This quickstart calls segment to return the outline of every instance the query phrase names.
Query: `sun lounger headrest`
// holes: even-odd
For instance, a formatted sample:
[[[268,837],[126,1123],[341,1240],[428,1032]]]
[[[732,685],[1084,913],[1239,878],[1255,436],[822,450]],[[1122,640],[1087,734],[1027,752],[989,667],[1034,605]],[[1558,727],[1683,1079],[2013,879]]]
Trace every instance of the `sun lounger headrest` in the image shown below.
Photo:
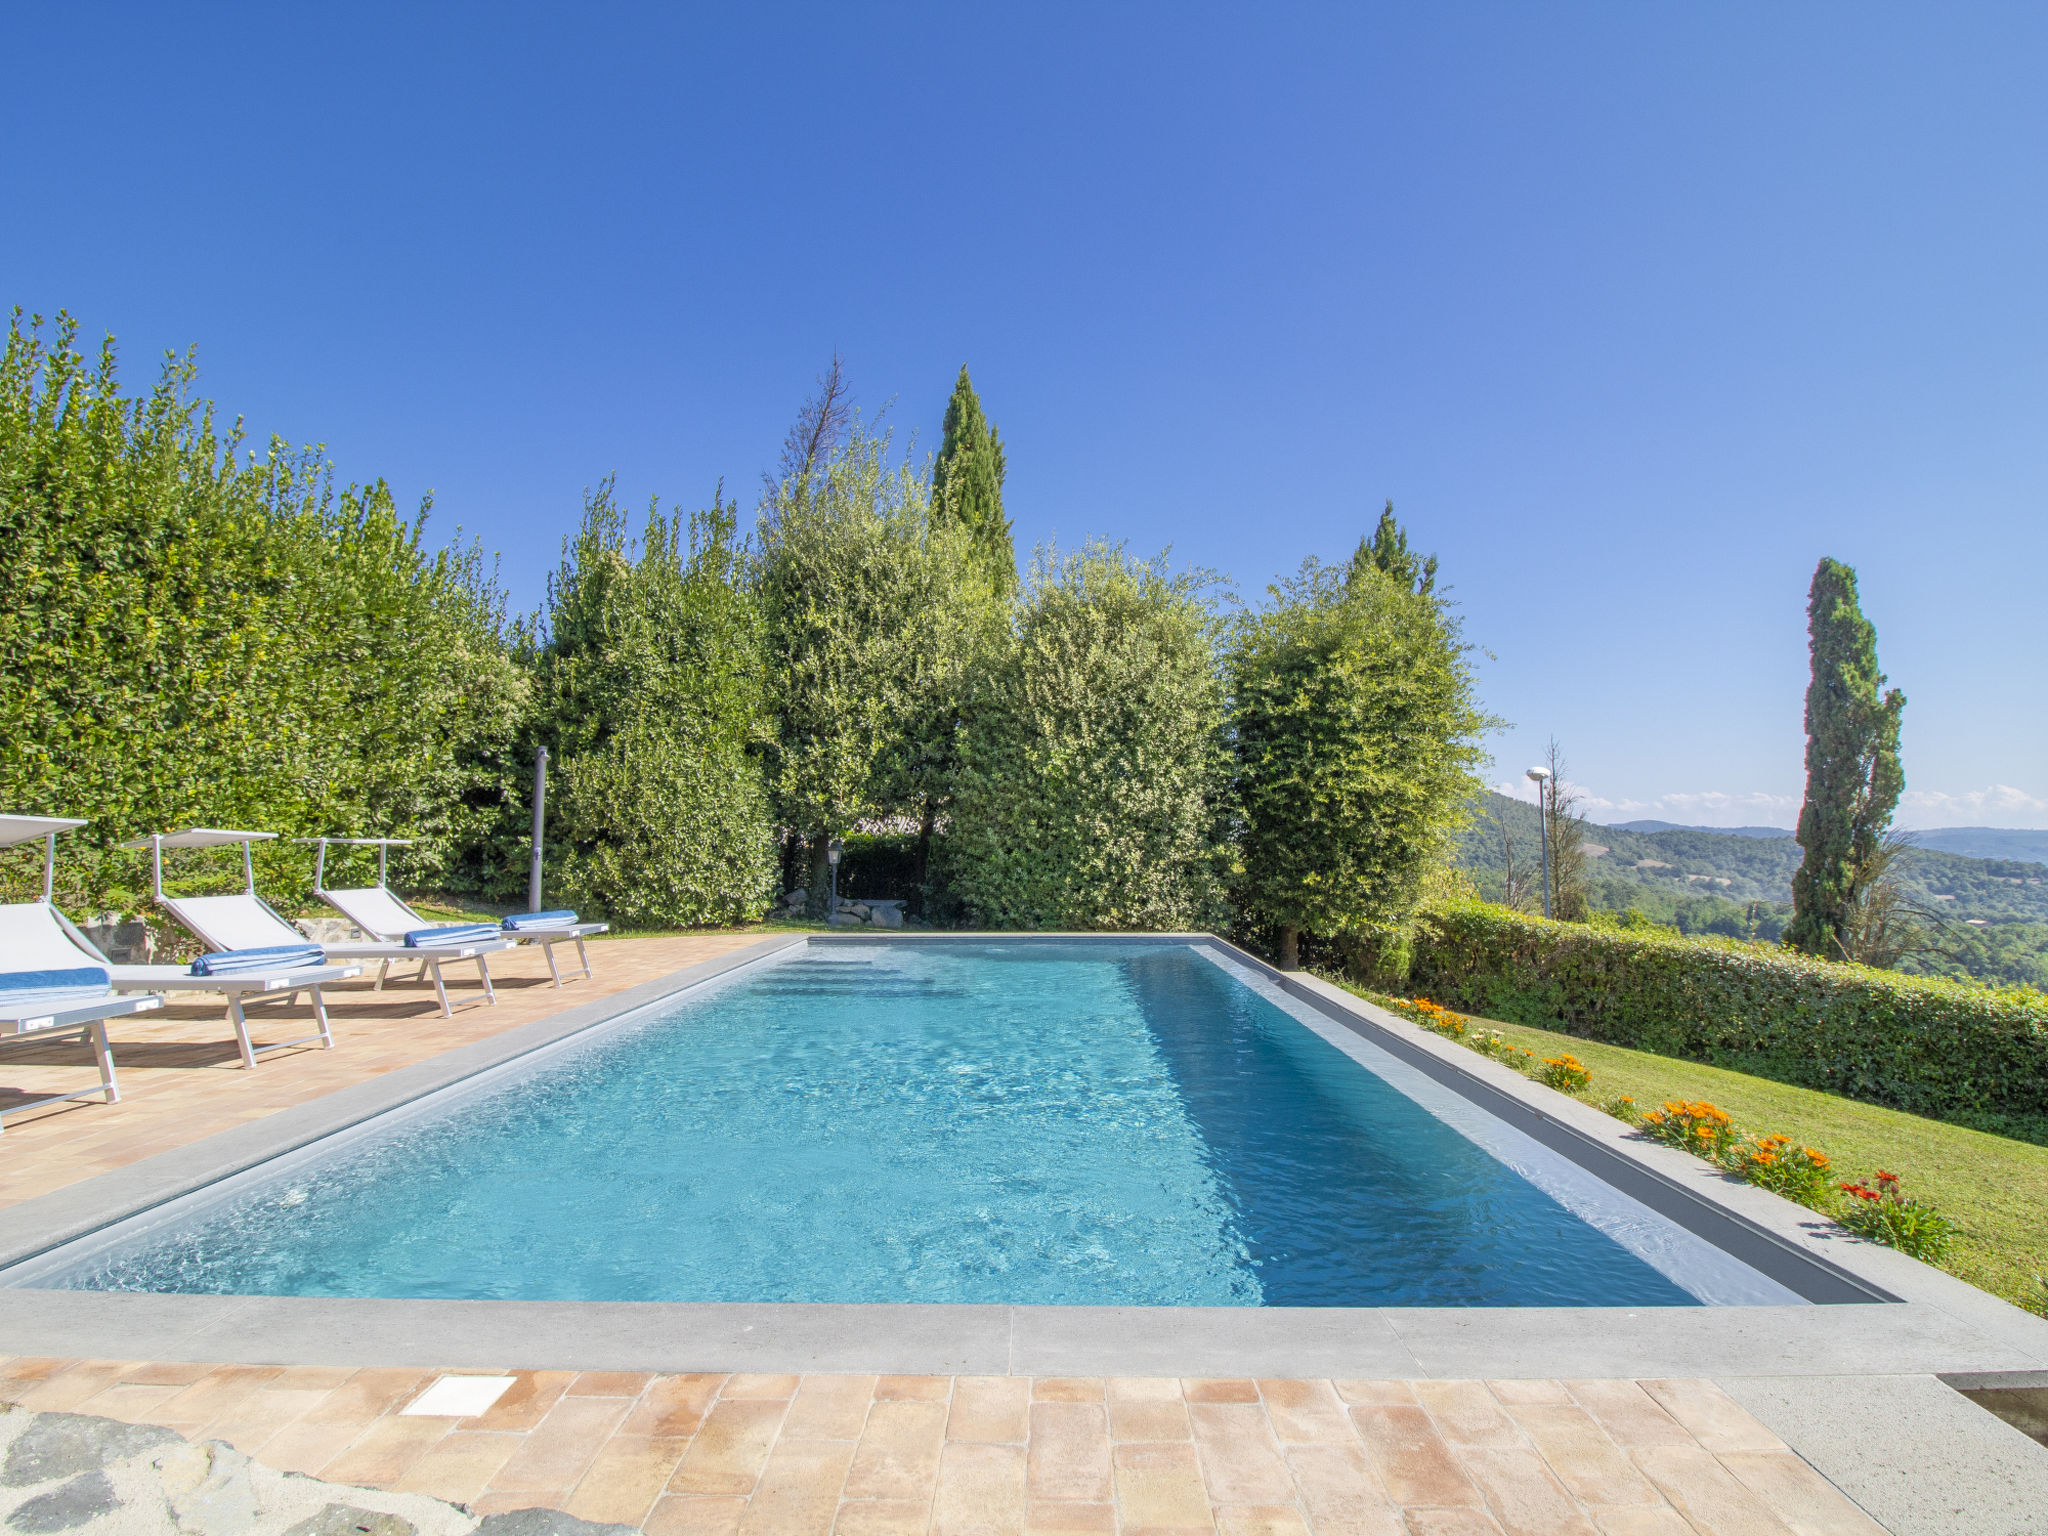
[[[578,920],[578,915],[575,911],[566,909],[556,909],[546,911],[519,913],[506,917],[502,923],[502,930],[510,932],[544,930],[574,926]]]
[[[83,966],[10,972],[0,972],[0,1009],[12,1011],[22,1008],[104,995],[110,987],[110,973],[103,967]]]
[[[210,953],[201,956],[191,964],[191,973],[196,976],[229,975],[260,971],[280,971],[319,966],[324,963],[324,952],[317,944],[267,946]]]
[[[497,939],[500,930],[493,925],[479,923],[447,925],[409,931],[404,937],[405,946],[413,948],[432,948],[470,944]]]

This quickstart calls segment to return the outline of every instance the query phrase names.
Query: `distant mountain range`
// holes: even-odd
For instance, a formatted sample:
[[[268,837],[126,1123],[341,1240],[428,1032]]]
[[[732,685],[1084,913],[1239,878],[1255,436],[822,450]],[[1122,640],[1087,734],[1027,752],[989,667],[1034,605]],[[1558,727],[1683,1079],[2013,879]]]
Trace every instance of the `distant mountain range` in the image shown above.
[[[1911,831],[1905,834],[1915,846],[1977,859],[2048,862],[2048,830],[1965,827]],[[1729,827],[1692,826],[1655,820],[1636,820],[1612,825],[1611,830],[1650,833],[1684,831],[1763,839],[1789,839],[1794,835],[1791,829],[1759,826]]]

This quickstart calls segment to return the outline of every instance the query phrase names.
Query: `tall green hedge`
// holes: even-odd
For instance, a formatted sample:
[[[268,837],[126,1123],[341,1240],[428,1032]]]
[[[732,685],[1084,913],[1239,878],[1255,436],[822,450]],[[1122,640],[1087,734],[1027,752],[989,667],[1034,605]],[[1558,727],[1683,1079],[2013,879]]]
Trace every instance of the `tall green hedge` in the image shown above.
[[[289,835],[390,833],[422,840],[400,860],[399,879],[444,886],[513,794],[514,750],[526,689],[501,641],[497,600],[473,559],[423,550],[420,520],[401,517],[382,482],[336,490],[319,455],[274,444],[258,458],[191,396],[192,364],[173,361],[145,395],[124,398],[111,340],[94,363],[79,354],[69,320],[47,331],[15,314],[0,362],[0,810],[91,818],[91,826],[67,839],[58,893],[72,910],[139,909],[147,897],[147,858],[114,848],[119,839],[189,823],[259,829]],[[310,901],[311,853],[280,839],[258,853],[265,892],[292,906]],[[19,892],[34,880],[27,858],[0,860],[0,884]],[[178,869],[228,878],[231,862],[193,857]]]
[[[1715,1064],[1962,1123],[2032,1135],[2048,1127],[2048,997],[2028,989],[1996,990],[1811,958],[1731,941],[1552,922],[1481,902],[1458,902],[1426,915],[1406,976],[1377,979],[1456,1008],[1511,1022],[1564,1029],[1590,1039]]]

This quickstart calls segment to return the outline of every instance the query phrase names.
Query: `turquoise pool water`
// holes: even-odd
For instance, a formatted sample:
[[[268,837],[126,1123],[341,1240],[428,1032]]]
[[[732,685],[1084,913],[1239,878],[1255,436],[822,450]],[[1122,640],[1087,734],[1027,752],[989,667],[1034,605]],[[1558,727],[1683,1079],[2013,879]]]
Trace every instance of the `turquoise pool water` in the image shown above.
[[[992,944],[813,948],[707,988],[548,1061],[527,1076],[376,1134],[46,1283],[100,1289],[314,1296],[730,1301],[1237,1305],[1683,1305],[1697,1302],[1639,1212],[1608,1221],[1565,1187],[1547,1189],[1256,990],[1188,945]]]

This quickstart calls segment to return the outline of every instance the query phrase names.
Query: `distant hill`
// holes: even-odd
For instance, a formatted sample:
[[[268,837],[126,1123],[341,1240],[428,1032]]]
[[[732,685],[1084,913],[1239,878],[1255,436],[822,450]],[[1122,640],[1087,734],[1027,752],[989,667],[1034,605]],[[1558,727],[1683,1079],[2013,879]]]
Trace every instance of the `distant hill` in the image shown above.
[[[1759,826],[1729,827],[1712,827],[1671,823],[1655,820],[1635,820],[1612,825],[1619,830],[1642,832],[1687,831],[1712,832],[1726,835],[1759,838],[1791,838],[1794,834],[1791,829]]]
[[[2048,863],[2048,830],[2008,829],[1981,827],[1918,830],[1909,834],[1916,846],[1975,858],[2013,860]]]

